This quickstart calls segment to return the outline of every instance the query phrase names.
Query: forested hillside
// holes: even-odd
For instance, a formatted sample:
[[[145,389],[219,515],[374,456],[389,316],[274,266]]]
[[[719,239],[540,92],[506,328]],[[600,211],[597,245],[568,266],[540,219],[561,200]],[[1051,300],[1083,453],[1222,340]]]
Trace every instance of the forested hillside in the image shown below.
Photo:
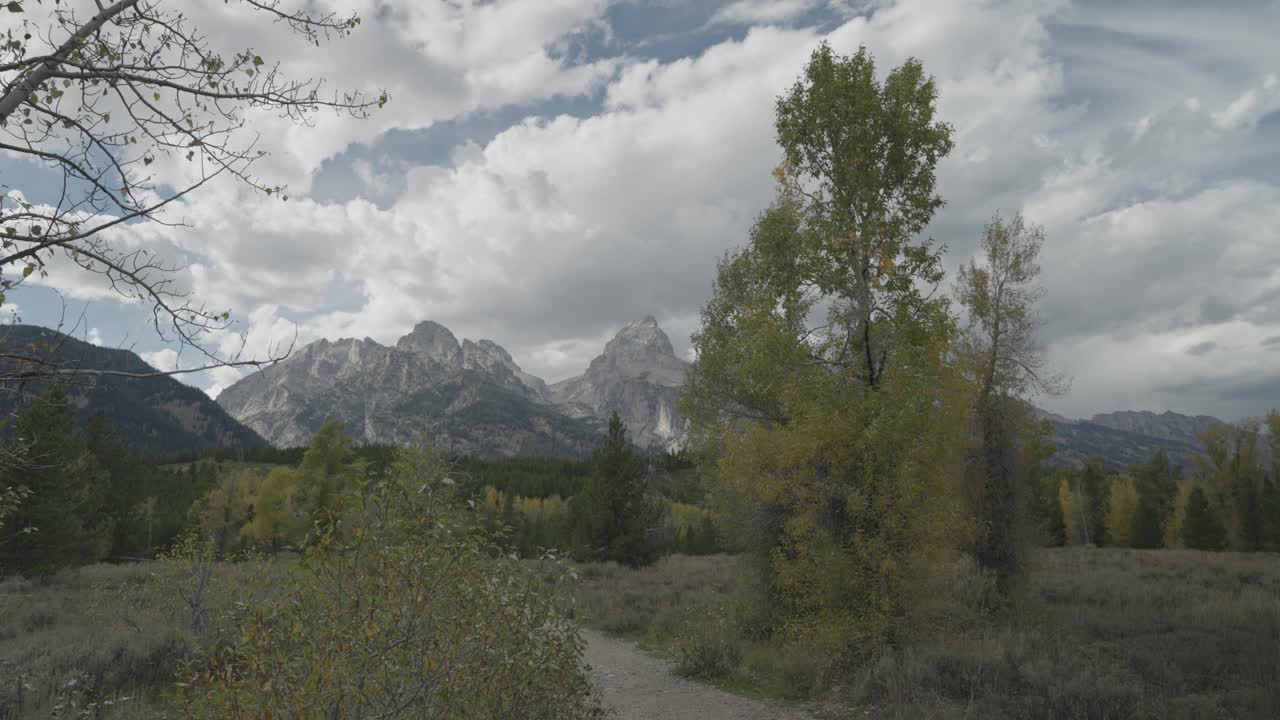
[[[148,375],[157,372],[130,350],[100,347],[49,329],[26,325],[0,326],[0,354],[21,352],[25,357],[21,367],[13,361],[0,361],[0,375],[5,378],[0,389],[0,416],[8,416],[56,382],[63,382],[76,409],[77,422],[83,427],[99,411],[109,417],[116,434],[133,447],[151,453],[170,453],[226,447],[261,447],[267,443],[253,431],[234,420],[202,391],[169,377],[130,377],[96,372]],[[15,372],[34,372],[34,378],[10,377]],[[58,378],[59,369],[78,372],[65,378]]]

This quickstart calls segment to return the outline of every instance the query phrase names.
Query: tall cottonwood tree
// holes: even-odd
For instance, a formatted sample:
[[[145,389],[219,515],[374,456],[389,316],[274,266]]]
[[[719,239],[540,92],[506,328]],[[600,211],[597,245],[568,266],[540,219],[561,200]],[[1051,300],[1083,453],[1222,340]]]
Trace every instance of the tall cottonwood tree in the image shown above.
[[[230,328],[230,311],[206,306],[182,287],[178,275],[181,265],[123,242],[119,230],[135,222],[174,223],[165,213],[219,177],[229,177],[266,194],[287,199],[286,189],[257,176],[252,166],[269,152],[250,125],[252,112],[267,112],[304,124],[323,108],[362,117],[387,101],[387,96],[327,90],[322,79],[288,78],[265,48],[216,48],[173,0],[118,0],[111,2],[13,0],[0,11],[0,151],[8,161],[25,161],[61,174],[61,195],[52,198],[26,197],[27,189],[10,183],[0,198],[0,308],[6,301],[5,293],[47,272],[53,262],[74,263],[81,271],[101,276],[124,299],[151,307],[153,327],[157,334],[202,358],[189,372],[220,366],[257,366],[279,359],[279,352],[253,358],[218,353],[208,336]],[[251,22],[268,23],[317,45],[352,32],[360,18],[314,11],[314,4],[298,1],[296,10],[285,7],[280,0],[239,0]],[[60,364],[55,354],[5,348],[0,379],[101,374],[99,370]]]
[[[687,379],[683,408],[693,420],[695,436],[719,453],[719,478],[746,503],[783,625],[840,659],[867,653],[904,630],[903,618],[919,599],[928,559],[954,525],[948,475],[958,461],[963,393],[946,359],[955,329],[947,300],[933,292],[944,277],[939,248],[921,234],[943,201],[935,192],[935,164],[952,150],[951,127],[935,118],[936,87],[914,58],[877,79],[873,56],[864,47],[851,57],[839,56],[825,43],[815,51],[798,82],[776,102],[776,130],[786,160],[777,172],[778,198],[753,227],[748,247],[725,258],[694,341],[698,358]]]
[[[957,276],[956,298],[968,314],[968,323],[956,346],[961,360],[978,390],[974,401],[975,447],[967,467],[978,523],[974,555],[982,566],[994,572],[1003,589],[1021,565],[1017,533],[1020,502],[1018,487],[1026,470],[1019,461],[1019,445],[1026,443],[1035,427],[1027,412],[1027,399],[1038,392],[1059,393],[1064,382],[1048,370],[1037,334],[1040,322],[1034,306],[1044,293],[1039,283],[1039,257],[1045,238],[1043,228],[1026,221],[1020,213],[1007,221],[997,215],[983,230],[981,258],[962,265]]]

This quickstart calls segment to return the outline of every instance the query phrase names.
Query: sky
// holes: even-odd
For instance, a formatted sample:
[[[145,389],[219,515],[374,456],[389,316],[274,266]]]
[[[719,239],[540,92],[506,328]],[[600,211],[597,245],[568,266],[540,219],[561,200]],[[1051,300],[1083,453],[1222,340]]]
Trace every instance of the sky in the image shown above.
[[[332,86],[390,93],[387,106],[363,122],[322,114],[306,127],[265,115],[252,119],[271,154],[257,165],[258,175],[289,187],[288,203],[232,183],[213,184],[171,212],[181,225],[130,226],[120,239],[183,261],[182,282],[212,307],[229,307],[251,355],[281,342],[358,337],[391,344],[420,320],[436,320],[463,337],[498,341],[527,370],[553,382],[579,373],[622,324],[653,314],[685,355],[721,256],[745,244],[750,225],[774,197],[772,170],[780,160],[773,128],[773,100],[796,80],[813,48],[824,39],[844,55],[866,44],[883,72],[914,55],[938,81],[940,117],[955,127],[956,150],[940,164],[938,190],[946,202],[927,232],[946,247],[951,271],[976,253],[984,222],[1019,212],[1044,227],[1042,333],[1049,362],[1072,380],[1068,393],[1036,400],[1044,408],[1077,418],[1124,408],[1246,418],[1280,405],[1280,80],[1280,3],[1266,0],[1213,4],[1176,0],[861,0],[315,0],[363,16],[353,35],[318,48],[294,41],[238,4],[170,0],[186,9],[219,48],[252,48],[297,77],[325,77]],[[103,345],[132,347],[159,368],[194,362],[147,330],[148,307],[121,302],[92,278],[60,270],[8,297],[23,321],[50,326],[65,314],[80,336]],[[1,182],[37,198],[49,181],[41,169],[0,154]],[[239,371],[225,369],[184,377],[215,396]]]

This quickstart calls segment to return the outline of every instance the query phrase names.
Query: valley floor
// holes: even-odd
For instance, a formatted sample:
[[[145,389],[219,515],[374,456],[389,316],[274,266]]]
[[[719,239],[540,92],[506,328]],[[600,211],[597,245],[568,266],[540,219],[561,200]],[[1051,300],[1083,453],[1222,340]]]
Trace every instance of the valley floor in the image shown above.
[[[749,632],[753,591],[745,559],[731,556],[669,557],[638,571],[605,564],[579,565],[574,613],[587,628],[587,658],[605,700],[617,709],[619,718],[804,718],[801,706],[818,717],[1101,720],[1128,718],[1182,720],[1280,717],[1280,559],[1279,555],[1072,548],[1037,551],[1032,572],[1007,616],[966,619],[956,630],[923,634],[912,645],[884,655],[874,665],[836,691],[824,685],[809,653]],[[57,708],[120,720],[173,716],[174,667],[191,650],[184,630],[192,616],[170,585],[162,563],[81,567],[38,582],[13,578],[0,581],[0,719],[49,716]],[[218,565],[214,584],[231,592],[224,600],[261,591],[283,567]]]

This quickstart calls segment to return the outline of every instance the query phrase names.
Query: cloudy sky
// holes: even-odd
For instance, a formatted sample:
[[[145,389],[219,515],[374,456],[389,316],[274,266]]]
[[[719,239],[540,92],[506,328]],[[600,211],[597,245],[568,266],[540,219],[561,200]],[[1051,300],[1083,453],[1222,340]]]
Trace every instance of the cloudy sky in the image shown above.
[[[1045,227],[1043,329],[1050,359],[1074,381],[1068,394],[1039,404],[1072,417],[1118,409],[1170,410],[1238,418],[1280,405],[1280,46],[1280,2],[1243,0],[1219,6],[1182,0],[900,0],[317,0],[361,13],[364,21],[351,37],[318,49],[280,40],[280,30],[231,5],[190,0],[190,9],[214,42],[230,51],[248,45],[298,76],[326,76],[334,86],[389,91],[391,103],[362,122],[321,115],[313,127],[291,126],[265,116],[254,123],[273,152],[258,172],[291,188],[287,205],[230,184],[215,186],[173,213],[187,226],[134,228],[130,240],[182,258],[189,265],[184,281],[213,306],[230,308],[254,351],[274,340],[363,337],[391,343],[419,320],[434,318],[462,337],[495,339],[528,370],[553,381],[578,373],[620,325],[653,313],[683,353],[711,287],[717,258],[746,241],[746,231],[773,194],[771,170],[779,160],[772,129],[772,100],[796,78],[813,46],[825,39],[844,54],[867,44],[884,70],[916,55],[939,81],[941,117],[956,126],[956,150],[940,168],[940,191],[947,202],[929,232],[948,247],[950,268],[969,258],[991,214],[1022,212]],[[121,304],[87,278],[56,272],[47,280],[61,291],[84,336],[102,344],[131,346],[158,365],[172,365],[174,352],[146,331],[144,308]],[[65,309],[49,289],[30,286],[12,296],[24,321],[51,325]],[[37,169],[0,156],[2,182],[38,198],[42,175]],[[214,394],[236,377],[226,370],[188,378]]]

